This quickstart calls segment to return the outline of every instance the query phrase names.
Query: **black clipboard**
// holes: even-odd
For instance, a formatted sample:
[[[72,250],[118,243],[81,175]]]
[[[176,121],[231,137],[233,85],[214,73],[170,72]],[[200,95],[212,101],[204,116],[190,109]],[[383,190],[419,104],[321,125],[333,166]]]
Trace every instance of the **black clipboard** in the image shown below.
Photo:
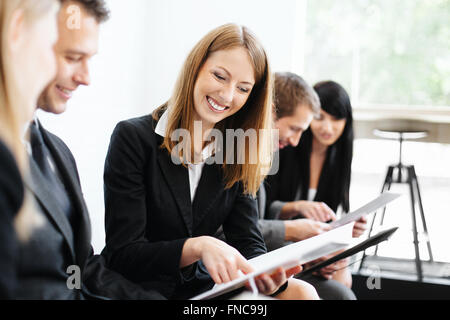
[[[365,240],[337,255],[327,260],[321,262],[303,271],[296,276],[297,278],[301,278],[311,274],[316,271],[321,269],[336,262],[351,256],[378,244],[384,241],[386,241],[397,231],[398,227],[394,227],[396,228],[391,228],[383,231],[374,236],[371,237]]]

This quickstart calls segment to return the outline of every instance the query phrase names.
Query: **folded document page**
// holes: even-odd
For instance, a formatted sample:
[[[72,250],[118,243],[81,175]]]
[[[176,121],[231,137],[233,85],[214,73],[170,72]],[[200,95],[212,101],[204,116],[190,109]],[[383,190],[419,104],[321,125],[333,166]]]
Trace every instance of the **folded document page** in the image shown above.
[[[365,215],[370,214],[384,207],[389,203],[401,196],[400,194],[385,192],[372,201],[360,208],[355,211],[349,213],[345,215],[339,220],[331,222],[330,225],[333,229],[344,225],[351,222],[355,222]]]

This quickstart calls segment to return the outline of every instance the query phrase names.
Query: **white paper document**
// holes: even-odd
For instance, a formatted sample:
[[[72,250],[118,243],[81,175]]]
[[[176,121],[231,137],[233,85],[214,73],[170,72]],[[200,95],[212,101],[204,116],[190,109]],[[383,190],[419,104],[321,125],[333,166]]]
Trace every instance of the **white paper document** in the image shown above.
[[[287,269],[306,263],[348,247],[352,240],[353,223],[349,223],[341,227],[336,228],[330,231],[314,237],[286,246],[249,260],[249,263],[254,267],[255,271],[225,284],[217,285],[212,289],[191,299],[196,300],[211,299],[241,287],[248,281],[264,273],[270,274],[278,268],[283,267]]]
[[[344,225],[351,222],[355,222],[365,215],[370,214],[384,207],[389,203],[401,196],[401,194],[392,193],[388,192],[385,192],[375,199],[357,210],[352,212],[345,215],[339,220],[333,221],[330,225],[333,229]]]

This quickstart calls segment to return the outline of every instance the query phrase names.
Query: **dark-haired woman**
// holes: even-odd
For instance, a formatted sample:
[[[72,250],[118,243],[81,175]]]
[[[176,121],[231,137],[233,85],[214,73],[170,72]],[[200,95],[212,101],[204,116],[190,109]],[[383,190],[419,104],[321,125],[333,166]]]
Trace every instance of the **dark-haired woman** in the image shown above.
[[[303,135],[299,144],[296,148],[287,148],[280,153],[280,172],[275,176],[269,178],[269,196],[271,215],[284,220],[302,217],[323,222],[327,222],[330,211],[336,212],[341,211],[347,213],[349,209],[349,193],[351,177],[351,168],[353,153],[353,141],[354,137],[352,108],[349,96],[343,87],[334,81],[327,81],[316,84],[314,88],[320,99],[322,109],[319,118],[313,120],[310,127]],[[336,280],[351,288],[351,274],[345,267],[346,261],[342,261],[323,269],[318,275],[323,278]],[[364,217],[354,225],[353,237],[359,237],[365,230],[366,221]]]

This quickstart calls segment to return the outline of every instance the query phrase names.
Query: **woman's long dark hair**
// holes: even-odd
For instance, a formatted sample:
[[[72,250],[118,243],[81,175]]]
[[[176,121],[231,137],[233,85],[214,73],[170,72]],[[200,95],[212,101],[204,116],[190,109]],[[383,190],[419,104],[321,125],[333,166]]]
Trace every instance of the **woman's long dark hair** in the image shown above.
[[[349,96],[343,87],[337,83],[332,81],[327,81],[316,84],[314,88],[319,96],[322,109],[338,119],[346,119],[346,125],[342,135],[333,145],[328,148],[325,162],[320,177],[317,193],[314,201],[325,202],[332,210],[336,211],[341,204],[344,212],[349,212],[349,193],[351,177],[351,169],[353,154],[353,143],[354,137],[352,108]],[[313,134],[310,128],[303,135],[297,148],[298,156],[300,160],[299,167],[300,168],[301,200],[307,200],[310,181],[310,160],[312,149]]]

